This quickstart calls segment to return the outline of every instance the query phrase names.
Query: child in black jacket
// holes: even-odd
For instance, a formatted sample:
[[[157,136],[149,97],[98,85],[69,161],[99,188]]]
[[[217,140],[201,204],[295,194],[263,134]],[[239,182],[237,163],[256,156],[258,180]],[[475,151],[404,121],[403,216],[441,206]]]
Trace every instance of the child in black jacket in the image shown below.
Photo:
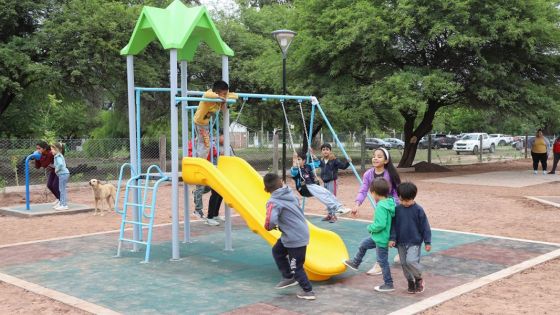
[[[322,158],[319,166],[321,171],[320,176],[326,189],[336,196],[337,192],[337,187],[338,169],[347,169],[350,165],[351,160],[344,162],[337,158],[332,152],[332,148],[329,143],[325,143],[321,145],[321,150]]]

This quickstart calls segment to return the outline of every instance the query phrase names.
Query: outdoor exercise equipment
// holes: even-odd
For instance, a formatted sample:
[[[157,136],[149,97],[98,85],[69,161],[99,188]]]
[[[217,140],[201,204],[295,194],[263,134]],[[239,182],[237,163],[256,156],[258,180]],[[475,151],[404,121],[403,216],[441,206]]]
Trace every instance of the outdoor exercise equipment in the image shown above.
[[[26,157],[25,162],[25,175],[26,201],[26,210],[30,210],[30,182],[29,165],[29,161],[32,160],[39,160],[41,157],[41,153],[37,151],[36,151]]]

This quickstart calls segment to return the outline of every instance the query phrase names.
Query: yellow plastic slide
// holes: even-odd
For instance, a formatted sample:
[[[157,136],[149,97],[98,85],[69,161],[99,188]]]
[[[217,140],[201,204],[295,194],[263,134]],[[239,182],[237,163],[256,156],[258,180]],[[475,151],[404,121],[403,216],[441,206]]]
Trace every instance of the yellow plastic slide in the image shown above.
[[[223,198],[227,205],[236,210],[246,222],[249,228],[267,241],[272,247],[280,236],[279,230],[267,231],[264,227],[266,212],[266,203],[271,195],[264,191],[264,186],[262,178],[246,161],[237,157],[220,157],[217,169],[205,159],[197,158],[183,158],[182,165],[182,175],[183,181],[189,184],[207,185],[219,193]],[[310,280],[319,281],[328,279],[345,271],[346,267],[342,262],[349,257],[345,244],[339,236],[334,232],[319,228],[308,222],[310,233],[310,242],[307,248],[306,261],[304,267]]]

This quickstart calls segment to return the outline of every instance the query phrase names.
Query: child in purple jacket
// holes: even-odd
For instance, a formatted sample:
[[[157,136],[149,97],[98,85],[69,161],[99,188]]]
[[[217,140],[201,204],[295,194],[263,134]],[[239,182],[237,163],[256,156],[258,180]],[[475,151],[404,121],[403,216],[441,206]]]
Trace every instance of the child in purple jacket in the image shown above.
[[[397,190],[398,186],[401,182],[400,177],[395,167],[392,162],[389,152],[384,148],[378,148],[373,152],[372,163],[373,167],[364,173],[362,180],[363,182],[355,199],[355,206],[352,210],[352,215],[356,216],[358,212],[358,208],[363,202],[367,196],[368,190],[372,182],[377,178],[383,178],[390,184],[389,197],[392,197],[397,205],[400,203]],[[377,275],[381,274],[381,270],[376,263],[367,273],[369,275]]]

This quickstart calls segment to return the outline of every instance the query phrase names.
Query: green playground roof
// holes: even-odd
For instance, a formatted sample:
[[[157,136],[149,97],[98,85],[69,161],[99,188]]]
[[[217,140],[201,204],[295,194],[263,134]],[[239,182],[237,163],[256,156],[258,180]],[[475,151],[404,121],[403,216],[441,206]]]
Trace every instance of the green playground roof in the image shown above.
[[[217,53],[222,55],[233,56],[234,52],[222,39],[205,6],[188,7],[179,0],[175,0],[168,7],[164,9],[147,6],[143,8],[128,44],[121,51],[121,55],[135,55],[143,51],[148,44],[157,38],[162,45],[164,49],[178,49],[178,59],[183,60],[192,61],[195,53],[200,43],[204,42],[213,50]]]

